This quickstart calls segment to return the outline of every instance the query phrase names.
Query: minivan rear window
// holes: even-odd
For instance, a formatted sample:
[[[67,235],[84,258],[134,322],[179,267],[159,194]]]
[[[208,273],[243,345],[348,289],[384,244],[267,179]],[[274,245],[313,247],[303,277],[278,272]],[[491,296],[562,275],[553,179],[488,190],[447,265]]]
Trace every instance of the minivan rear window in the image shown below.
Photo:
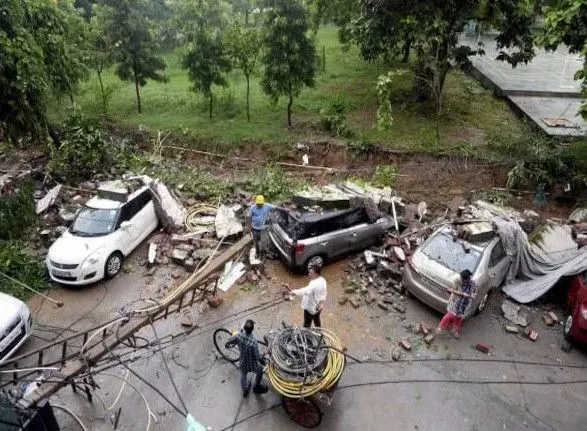
[[[427,256],[453,271],[459,273],[466,269],[474,273],[480,261],[482,256],[481,252],[472,248],[466,253],[460,241],[453,241],[452,237],[445,233],[441,233],[431,238],[423,247],[421,251]]]

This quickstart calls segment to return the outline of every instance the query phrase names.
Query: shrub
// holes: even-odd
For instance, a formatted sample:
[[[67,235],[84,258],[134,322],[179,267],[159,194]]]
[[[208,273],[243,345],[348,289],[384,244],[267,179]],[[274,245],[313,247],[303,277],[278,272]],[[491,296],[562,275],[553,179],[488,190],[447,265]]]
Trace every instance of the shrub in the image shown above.
[[[34,187],[32,183],[26,182],[19,190],[12,193],[0,196],[0,240],[12,240],[21,238],[26,236],[29,229],[37,223],[36,207],[33,196],[34,191]]]
[[[282,200],[286,200],[290,198],[293,193],[303,188],[305,184],[301,181],[291,180],[287,178],[281,166],[275,163],[269,163],[262,169],[257,170],[248,184],[252,192],[262,194],[269,199]]]
[[[321,117],[321,124],[322,128],[333,136],[350,136],[351,132],[348,127],[346,121],[347,109],[342,100],[338,98],[331,102],[329,107],[320,111]]]
[[[383,166],[377,166],[376,171],[374,175],[374,185],[382,187],[395,187],[397,169],[396,165],[385,165]]]
[[[372,151],[374,149],[375,145],[373,142],[367,139],[362,136],[361,135],[358,139],[352,140],[347,143],[347,147],[349,151],[357,153],[364,153]]]
[[[74,178],[85,178],[106,165],[108,152],[107,147],[109,142],[105,134],[96,121],[88,118],[74,105],[71,109],[70,114],[63,124],[58,143],[50,145],[50,157],[48,165],[48,171],[61,179]]]
[[[46,268],[43,261],[27,252],[24,243],[17,241],[0,241],[0,272],[9,276],[25,284],[38,290],[42,290],[48,286],[48,276]],[[0,275],[0,291],[4,292],[24,300],[31,296],[31,292],[20,285]]]

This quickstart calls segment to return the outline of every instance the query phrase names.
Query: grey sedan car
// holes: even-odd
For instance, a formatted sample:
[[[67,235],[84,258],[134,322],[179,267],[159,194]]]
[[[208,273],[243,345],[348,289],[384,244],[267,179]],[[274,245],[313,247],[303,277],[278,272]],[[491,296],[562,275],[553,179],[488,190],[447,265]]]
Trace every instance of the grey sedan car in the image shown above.
[[[497,235],[483,241],[464,244],[462,240],[454,239],[451,227],[442,227],[436,231],[410,256],[404,269],[403,281],[407,291],[432,308],[442,313],[446,312],[449,295],[446,289],[454,286],[459,279],[461,271],[467,269],[471,271],[479,290],[467,315],[480,313],[485,308],[489,294],[503,283],[512,260],[507,254],[500,239]]]
[[[394,223],[392,219],[387,216],[371,222],[364,208],[354,208],[348,210],[332,211],[320,213],[307,213],[298,216],[293,213],[276,208],[271,214],[268,226],[268,235],[283,260],[290,268],[298,270],[307,270],[308,266],[315,264],[323,264],[327,261],[351,252],[365,249],[371,246],[381,239],[385,232],[393,227]]]

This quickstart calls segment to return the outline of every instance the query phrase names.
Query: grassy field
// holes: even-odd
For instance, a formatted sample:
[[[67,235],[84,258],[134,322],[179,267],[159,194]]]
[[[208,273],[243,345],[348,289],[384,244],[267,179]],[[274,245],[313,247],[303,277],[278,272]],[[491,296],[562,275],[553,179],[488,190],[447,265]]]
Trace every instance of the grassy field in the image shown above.
[[[321,109],[327,108],[334,99],[342,100],[348,110],[348,124],[358,136],[394,148],[430,152],[447,151],[476,152],[479,146],[494,139],[515,139],[528,131],[527,126],[510,111],[503,100],[497,99],[474,80],[458,72],[451,73],[447,79],[444,94],[440,146],[436,139],[436,123],[433,106],[412,103],[410,99],[411,78],[407,76],[398,78],[394,103],[394,124],[391,131],[385,132],[374,129],[377,106],[375,83],[378,76],[393,67],[379,62],[367,63],[360,59],[356,48],[345,51],[338,41],[336,27],[321,28],[317,36],[317,50],[326,52],[326,70],[317,77],[316,87],[304,90],[294,103],[294,128],[290,131],[286,126],[284,98],[275,107],[261,91],[258,75],[251,82],[251,123],[247,122],[245,110],[245,79],[240,71],[234,71],[229,75],[230,87],[214,89],[216,103],[213,121],[209,121],[206,102],[201,95],[192,92],[185,72],[180,66],[177,53],[165,53],[167,84],[150,82],[141,90],[143,113],[137,114],[134,84],[120,81],[110,69],[104,79],[107,85],[115,86],[116,90],[109,107],[109,118],[125,126],[146,128],[153,132],[159,130],[179,132],[194,140],[204,140],[231,146],[242,140],[259,140],[269,143],[285,142],[291,139],[321,133],[318,127]],[[97,115],[101,113],[97,78],[93,75],[87,82],[83,83],[75,100],[86,112]],[[51,109],[54,118],[64,117],[66,102]]]

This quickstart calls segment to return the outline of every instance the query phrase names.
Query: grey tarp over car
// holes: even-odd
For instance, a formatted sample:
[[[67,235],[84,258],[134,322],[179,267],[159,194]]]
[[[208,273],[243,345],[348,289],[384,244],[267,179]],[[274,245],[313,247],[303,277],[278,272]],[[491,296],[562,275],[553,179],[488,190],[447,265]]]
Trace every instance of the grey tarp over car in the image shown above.
[[[512,256],[513,260],[505,281],[505,285],[502,290],[509,296],[520,303],[528,303],[538,298],[554,286],[561,277],[577,274],[587,270],[587,247],[578,250],[577,244],[573,241],[568,226],[554,225],[542,232],[541,240],[534,244],[529,242],[527,236],[516,220],[498,217],[494,217],[492,221],[496,227],[508,255]]]

